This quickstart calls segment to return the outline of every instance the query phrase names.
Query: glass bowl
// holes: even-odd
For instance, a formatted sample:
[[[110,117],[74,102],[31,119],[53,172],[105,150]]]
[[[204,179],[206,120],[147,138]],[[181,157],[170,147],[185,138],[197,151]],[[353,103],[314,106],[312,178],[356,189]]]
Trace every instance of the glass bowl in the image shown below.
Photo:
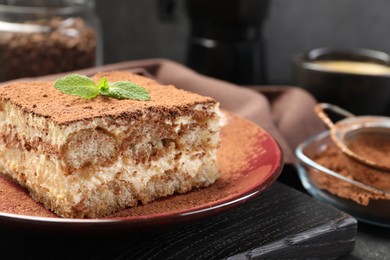
[[[102,35],[98,16],[95,10],[95,0],[89,0],[0,0],[0,81],[6,81],[19,78],[39,76],[93,67],[102,63]]]
[[[306,190],[314,197],[321,201],[330,204],[343,211],[348,213],[356,218],[360,221],[381,226],[390,227],[390,193],[364,184],[352,179],[346,170],[340,168],[335,159],[342,159],[342,157],[337,157],[337,152],[333,154],[334,160],[330,155],[325,159],[329,160],[328,168],[318,163],[318,158],[321,154],[325,157],[324,153],[334,145],[331,139],[328,130],[307,140],[300,144],[295,151],[298,159],[298,173],[301,181]],[[337,173],[335,167],[340,170]]]

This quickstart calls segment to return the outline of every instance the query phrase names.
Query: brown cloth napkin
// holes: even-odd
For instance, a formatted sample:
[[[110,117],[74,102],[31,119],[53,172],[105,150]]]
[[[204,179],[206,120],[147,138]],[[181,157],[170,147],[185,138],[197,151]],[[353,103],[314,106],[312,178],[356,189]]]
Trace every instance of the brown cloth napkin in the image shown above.
[[[209,96],[219,101],[222,109],[229,111],[246,118],[254,122],[262,127],[267,131],[277,140],[283,151],[285,163],[294,164],[295,160],[293,151],[299,143],[307,138],[324,130],[323,124],[317,117],[313,111],[313,107],[316,102],[313,97],[303,90],[297,87],[263,86],[243,87],[227,82],[202,75],[182,65],[172,61],[164,59],[150,59],[148,60],[130,61],[77,71],[76,73],[91,75],[100,71],[123,70],[138,70],[154,78],[163,84],[171,84],[177,87],[201,94]],[[51,75],[33,79],[54,79],[66,73]]]

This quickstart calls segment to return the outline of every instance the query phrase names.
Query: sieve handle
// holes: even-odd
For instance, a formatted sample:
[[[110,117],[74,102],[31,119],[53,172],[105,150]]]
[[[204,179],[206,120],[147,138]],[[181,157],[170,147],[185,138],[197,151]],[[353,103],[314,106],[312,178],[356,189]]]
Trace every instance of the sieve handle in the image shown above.
[[[336,114],[346,117],[355,117],[355,115],[346,110],[343,109],[335,105],[327,103],[319,103],[315,105],[314,110],[321,120],[331,129],[335,128],[334,127],[334,124],[332,120],[330,119],[328,115],[325,111],[327,110],[331,111]]]

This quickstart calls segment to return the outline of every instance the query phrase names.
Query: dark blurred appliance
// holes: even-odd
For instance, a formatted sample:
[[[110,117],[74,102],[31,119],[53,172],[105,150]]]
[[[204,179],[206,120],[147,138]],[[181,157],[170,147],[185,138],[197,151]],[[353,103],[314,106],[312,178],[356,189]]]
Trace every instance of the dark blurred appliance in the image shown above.
[[[239,84],[258,84],[265,83],[264,62],[264,44],[262,34],[262,26],[266,16],[269,3],[269,0],[186,0],[186,8],[190,23],[190,34],[187,58],[187,65],[200,73]]]

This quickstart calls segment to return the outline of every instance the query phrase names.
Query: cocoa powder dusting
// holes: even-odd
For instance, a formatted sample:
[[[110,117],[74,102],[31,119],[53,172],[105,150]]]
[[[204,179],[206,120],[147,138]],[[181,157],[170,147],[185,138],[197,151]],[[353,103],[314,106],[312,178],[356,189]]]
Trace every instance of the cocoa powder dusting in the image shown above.
[[[53,87],[54,82],[48,81],[14,82],[0,88],[0,102],[9,102],[27,113],[40,117],[44,117],[53,122],[60,125],[66,125],[75,122],[85,120],[92,120],[96,118],[135,118],[141,116],[143,111],[158,111],[160,114],[168,116],[172,114],[178,114],[201,113],[200,110],[194,112],[193,106],[199,104],[207,106],[217,103],[212,98],[203,96],[183,90],[178,89],[171,85],[161,85],[152,79],[125,71],[100,72],[92,78],[97,82],[101,77],[106,77],[110,82],[121,81],[131,81],[136,83],[147,89],[150,92],[151,100],[146,101],[142,101],[127,99],[118,99],[105,97],[100,95],[93,99],[89,100],[76,96],[64,94]]]
[[[367,206],[370,202],[370,200],[380,200],[378,199],[390,200],[390,195],[385,193],[368,191],[351,184],[345,181],[341,181],[337,178],[330,175],[320,174],[316,171],[312,170],[309,173],[312,180],[317,186],[318,188],[329,191],[331,193],[339,197],[352,200],[362,205]],[[350,179],[355,180],[352,174],[349,172],[345,162],[345,159],[335,144],[331,143],[327,147],[326,149],[319,153],[313,156],[313,160],[319,164]]]

